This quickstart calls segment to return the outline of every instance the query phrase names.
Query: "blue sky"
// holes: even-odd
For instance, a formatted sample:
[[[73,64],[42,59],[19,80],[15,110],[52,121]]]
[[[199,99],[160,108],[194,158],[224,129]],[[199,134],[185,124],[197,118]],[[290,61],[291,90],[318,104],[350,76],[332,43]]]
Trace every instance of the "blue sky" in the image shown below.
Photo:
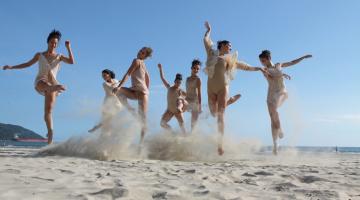
[[[200,58],[203,62],[206,56],[202,42],[202,38],[205,30],[203,24],[207,19],[213,26],[212,36],[213,40],[227,39],[231,41],[234,49],[239,51],[239,57],[250,64],[259,66],[258,55],[263,49],[271,49],[274,62],[288,61],[308,53],[314,54],[312,58],[284,71],[294,78],[286,82],[290,98],[280,110],[281,117],[286,136],[284,144],[326,146],[359,146],[360,136],[360,72],[358,59],[360,50],[359,1],[355,0],[344,1],[326,0],[269,1],[265,0],[240,1],[164,1],[32,1],[4,0],[0,2],[1,41],[0,50],[0,65],[14,65],[30,59],[36,52],[46,50],[46,37],[53,28],[59,29],[63,34],[63,40],[57,52],[66,53],[64,42],[67,39],[71,40],[76,62],[75,66],[63,64],[58,76],[59,81],[67,86],[68,90],[59,97],[54,112],[56,140],[63,140],[73,135],[83,134],[97,122],[100,114],[98,110],[103,98],[102,81],[100,73],[103,68],[113,69],[121,78],[140,47],[147,45],[154,49],[153,57],[146,62],[151,78],[151,90],[149,118],[153,133],[158,131],[160,118],[166,106],[166,91],[161,85],[156,65],[159,61],[164,64],[167,79],[172,81],[174,76],[178,71],[186,76],[190,74],[190,63],[193,58]],[[267,83],[261,73],[239,71],[230,88],[231,94],[240,92],[243,96],[240,101],[228,108],[226,115],[226,130],[242,138],[253,138],[261,140],[265,144],[271,144],[270,124],[266,106]],[[37,64],[24,70],[0,71],[0,122],[18,124],[44,135],[46,130],[43,120],[43,97],[35,92],[33,84],[37,71]],[[202,73],[204,103],[206,103],[206,76]],[[172,125],[178,126],[173,120]]]

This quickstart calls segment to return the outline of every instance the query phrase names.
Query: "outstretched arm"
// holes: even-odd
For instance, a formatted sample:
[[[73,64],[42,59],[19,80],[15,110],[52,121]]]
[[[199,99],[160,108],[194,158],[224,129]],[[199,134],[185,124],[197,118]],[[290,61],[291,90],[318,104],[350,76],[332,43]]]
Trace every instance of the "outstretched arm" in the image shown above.
[[[131,65],[126,73],[123,77],[119,84],[116,88],[113,89],[113,93],[116,93],[123,85],[136,68],[140,66],[140,61],[138,59],[134,59]]]
[[[260,67],[253,67],[243,62],[238,62],[236,63],[237,69],[239,69],[247,71],[261,71],[264,75],[264,76],[268,77],[272,77],[271,76],[268,71],[267,71]]]
[[[14,69],[21,69],[29,67],[34,64],[39,60],[40,54],[41,53],[36,53],[32,59],[27,62],[23,63],[18,65],[12,66],[7,65],[3,66],[3,70]]]
[[[284,67],[288,67],[296,64],[302,61],[303,59],[310,58],[313,56],[311,55],[306,55],[304,56],[303,56],[299,58],[289,62],[282,63],[282,65],[280,66]]]
[[[167,89],[170,88],[170,84],[168,83],[164,77],[163,70],[162,71],[162,66],[159,62],[158,66],[160,75],[160,77],[164,85]]]
[[[205,23],[206,31],[204,38],[204,42],[205,48],[207,52],[207,54],[210,54],[212,50],[212,42],[210,38],[211,27],[209,23],[209,22],[206,21]]]
[[[68,53],[68,57],[66,57],[62,55],[60,59],[62,61],[68,64],[74,64],[74,60],[73,55],[71,48],[70,41],[65,41],[65,45],[67,49]]]
[[[253,67],[243,62],[236,62],[236,66],[238,70],[239,69],[247,71],[262,71],[263,69],[259,67]]]

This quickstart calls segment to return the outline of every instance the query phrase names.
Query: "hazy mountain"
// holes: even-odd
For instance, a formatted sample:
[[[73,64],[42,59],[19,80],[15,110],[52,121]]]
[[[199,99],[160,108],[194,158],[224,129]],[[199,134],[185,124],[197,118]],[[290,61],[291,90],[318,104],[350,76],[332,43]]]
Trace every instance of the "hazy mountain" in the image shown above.
[[[15,135],[19,136],[18,137],[18,138],[27,139],[44,139],[43,137],[36,133],[30,130],[23,127],[17,125],[7,124],[0,123],[0,140],[9,140],[14,139]]]

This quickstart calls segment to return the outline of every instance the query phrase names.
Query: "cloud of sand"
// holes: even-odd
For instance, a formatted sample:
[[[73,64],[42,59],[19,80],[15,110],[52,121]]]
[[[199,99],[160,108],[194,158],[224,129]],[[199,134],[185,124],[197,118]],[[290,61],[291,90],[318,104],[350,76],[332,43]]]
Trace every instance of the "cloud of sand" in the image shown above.
[[[240,156],[258,152],[261,147],[261,143],[256,140],[247,140],[230,138],[230,135],[225,134],[224,141],[225,155],[221,157],[217,155],[217,144],[219,134],[216,133],[216,123],[212,123],[208,121],[207,117],[201,119],[197,128],[193,133],[185,137],[178,133],[172,133],[163,131],[146,135],[144,144],[141,147],[141,153],[139,153],[140,147],[137,142],[139,138],[141,126],[136,118],[123,109],[118,114],[107,122],[107,126],[100,129],[94,133],[88,133],[81,136],[74,136],[64,142],[46,147],[41,150],[39,155],[56,155],[80,157],[102,160],[133,159],[146,159],[167,160],[190,161],[219,161],[223,160],[236,159]]]

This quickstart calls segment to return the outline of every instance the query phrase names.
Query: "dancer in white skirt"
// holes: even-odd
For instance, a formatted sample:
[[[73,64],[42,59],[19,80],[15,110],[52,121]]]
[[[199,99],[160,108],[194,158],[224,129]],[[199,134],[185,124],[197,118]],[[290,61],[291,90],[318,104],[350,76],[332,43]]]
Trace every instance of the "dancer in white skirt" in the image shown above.
[[[48,46],[46,52],[40,52],[36,53],[34,57],[29,61],[25,63],[13,66],[8,66],[10,65],[3,66],[3,70],[14,69],[21,69],[26,68],[31,66],[37,62],[39,63],[39,69],[38,74],[35,80],[35,89],[37,92],[45,97],[45,110],[44,119],[46,123],[47,129],[48,144],[51,144],[53,139],[53,125],[52,114],[53,108],[55,104],[56,98],[59,93],[65,91],[65,86],[61,85],[57,80],[57,74],[60,68],[60,62],[64,62],[68,64],[74,64],[74,60],[73,55],[71,50],[70,41],[65,41],[65,45],[67,49],[68,53],[68,57],[57,53],[56,49],[61,38],[61,34],[58,30],[54,30],[48,35],[47,42]]]
[[[267,100],[268,110],[270,115],[271,121],[271,126],[273,142],[273,154],[277,154],[278,150],[277,144],[277,140],[283,138],[284,134],[281,128],[280,120],[279,115],[277,110],[284,102],[287,98],[288,94],[285,87],[284,78],[286,78],[290,80],[290,76],[282,73],[282,68],[291,66],[296,64],[300,62],[304,59],[313,57],[310,55],[306,55],[290,62],[280,63],[273,64],[271,60],[271,52],[268,50],[264,50],[259,56],[260,61],[265,68],[266,73],[264,73],[269,85],[268,90]]]
[[[120,101],[118,96],[117,96],[112,92],[114,88],[118,87],[119,81],[115,79],[115,73],[112,71],[108,69],[104,69],[102,72],[102,77],[104,80],[103,87],[105,94],[105,95],[102,108],[102,115],[101,122],[88,131],[93,132],[100,128],[101,127],[104,131],[108,131],[109,130],[111,126],[110,126],[112,118],[119,112],[122,107],[122,105]]]

